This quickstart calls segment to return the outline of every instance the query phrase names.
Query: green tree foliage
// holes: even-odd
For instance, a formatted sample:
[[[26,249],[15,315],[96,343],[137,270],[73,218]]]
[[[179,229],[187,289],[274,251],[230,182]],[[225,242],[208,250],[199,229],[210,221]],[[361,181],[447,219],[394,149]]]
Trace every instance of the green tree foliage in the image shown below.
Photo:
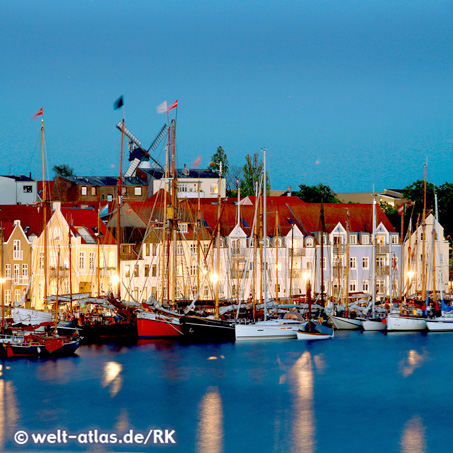
[[[258,152],[256,152],[252,156],[248,155],[245,157],[246,161],[242,171],[242,179],[240,180],[241,196],[246,196],[255,195],[256,187],[256,183],[260,183],[263,171],[263,163]],[[269,178],[267,175],[267,194],[270,190],[270,185]]]
[[[379,205],[386,215],[393,215],[397,214],[397,207],[394,206],[385,201],[379,201]]]
[[[74,170],[66,164],[63,164],[59,165],[54,165],[52,169],[55,174],[55,178],[57,176],[64,176],[62,177],[70,176],[74,176]]]
[[[322,198],[324,203],[339,203],[340,201],[336,195],[330,187],[321,183],[314,186],[308,186],[303,184],[299,185],[299,191],[295,195],[301,199],[306,202],[313,203],[320,203]]]
[[[405,187],[402,192],[405,199],[415,202],[414,211],[415,214],[421,214],[423,210],[424,202],[424,180],[417,180],[409,186]],[[436,186],[434,184],[427,182],[426,187],[426,210],[434,209],[434,195],[436,190]]]
[[[226,179],[229,173],[229,167],[228,158],[226,153],[222,147],[223,146],[219,146],[217,149],[216,153],[214,153],[211,157],[211,167],[214,171],[218,171],[220,167],[220,162],[222,162],[222,174]]]

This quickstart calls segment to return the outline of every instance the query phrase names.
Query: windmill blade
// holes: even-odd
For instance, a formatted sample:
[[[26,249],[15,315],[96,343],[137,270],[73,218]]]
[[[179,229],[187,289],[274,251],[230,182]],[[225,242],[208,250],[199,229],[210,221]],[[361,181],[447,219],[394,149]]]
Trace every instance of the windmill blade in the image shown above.
[[[166,135],[168,128],[167,124],[164,124],[152,143],[148,149],[148,153],[150,151],[154,151],[161,142]]]

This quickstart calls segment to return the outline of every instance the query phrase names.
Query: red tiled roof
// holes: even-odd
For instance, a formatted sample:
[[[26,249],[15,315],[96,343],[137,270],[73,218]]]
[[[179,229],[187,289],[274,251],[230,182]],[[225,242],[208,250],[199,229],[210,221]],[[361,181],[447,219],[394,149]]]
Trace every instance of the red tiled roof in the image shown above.
[[[34,235],[39,236],[43,229],[43,210],[41,206],[29,205],[0,205],[0,220],[2,224],[4,235],[4,240],[7,241],[11,234],[14,228],[14,220],[20,220],[21,226],[24,231],[26,230],[26,236]],[[50,212],[48,212],[48,218],[50,218]]]

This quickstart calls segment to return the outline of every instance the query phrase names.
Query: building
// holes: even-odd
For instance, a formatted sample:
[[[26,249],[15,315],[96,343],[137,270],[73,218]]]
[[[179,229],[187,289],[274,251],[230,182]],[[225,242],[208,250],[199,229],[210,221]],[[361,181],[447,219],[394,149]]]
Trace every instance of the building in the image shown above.
[[[30,176],[20,175],[18,176],[6,175],[4,176],[0,176],[0,205],[31,204],[37,202],[38,198],[37,191],[37,183]]]

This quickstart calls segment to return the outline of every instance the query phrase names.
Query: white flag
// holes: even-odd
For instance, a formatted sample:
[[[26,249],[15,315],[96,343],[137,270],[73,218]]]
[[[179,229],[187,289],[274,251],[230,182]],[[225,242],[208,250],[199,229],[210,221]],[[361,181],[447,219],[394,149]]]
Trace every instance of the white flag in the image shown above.
[[[164,101],[164,102],[157,106],[157,113],[167,113],[168,111],[167,105],[167,101]]]

